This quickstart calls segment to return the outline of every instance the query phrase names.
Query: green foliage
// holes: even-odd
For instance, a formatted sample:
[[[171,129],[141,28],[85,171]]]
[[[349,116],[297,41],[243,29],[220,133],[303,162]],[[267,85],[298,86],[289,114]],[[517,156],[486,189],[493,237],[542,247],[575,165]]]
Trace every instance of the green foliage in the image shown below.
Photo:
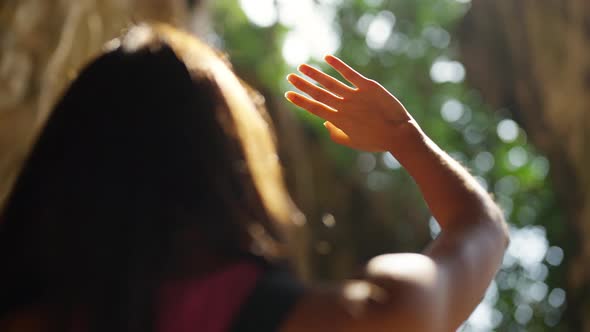
[[[527,143],[526,133],[509,119],[507,110],[493,110],[481,100],[480,94],[464,82],[464,70],[458,59],[457,45],[452,38],[452,31],[469,7],[469,2],[452,0],[334,0],[300,1],[289,2],[332,13],[334,20],[323,23],[337,31],[339,48],[335,53],[367,76],[380,82],[400,99],[428,134],[444,149],[470,169],[495,197],[504,210],[513,230],[513,241],[502,268],[480,307],[464,327],[464,331],[533,331],[556,330],[563,308],[559,286],[564,281],[559,248],[551,245],[563,241],[558,231],[562,216],[557,207],[548,177],[549,163]],[[215,1],[215,20],[222,48],[231,55],[232,62],[240,75],[263,91],[280,97],[289,88],[284,78],[294,68],[285,61],[283,47],[289,32],[299,28],[297,24],[314,24],[311,15],[308,21],[284,24],[291,12],[281,9],[288,1],[239,1],[258,4],[261,9],[268,2],[279,19],[265,28],[252,24],[236,0]],[[428,216],[427,211],[412,181],[390,156],[354,152],[331,143],[320,120],[302,111],[293,109],[298,119],[315,133],[316,141],[339,166],[362,180],[375,195],[364,198],[389,202],[383,214],[390,220],[405,216],[394,211],[413,209],[408,215]],[[356,243],[348,249],[355,252],[356,262],[391,247],[386,242],[392,239],[383,234],[401,230],[387,221],[382,225],[362,228],[352,225],[343,225],[355,230],[355,239],[334,231],[331,239]],[[424,240],[409,231],[404,237],[411,239],[411,247],[418,251]],[[379,202],[364,202],[358,199],[358,209],[384,205]],[[363,172],[356,167],[365,159],[376,165]],[[331,73],[321,62],[319,57],[312,55],[308,61]],[[312,231],[330,237],[325,230],[312,227]],[[436,233],[436,224],[431,220],[431,231]],[[338,264],[326,259],[325,264]],[[318,29],[317,35],[327,33]]]

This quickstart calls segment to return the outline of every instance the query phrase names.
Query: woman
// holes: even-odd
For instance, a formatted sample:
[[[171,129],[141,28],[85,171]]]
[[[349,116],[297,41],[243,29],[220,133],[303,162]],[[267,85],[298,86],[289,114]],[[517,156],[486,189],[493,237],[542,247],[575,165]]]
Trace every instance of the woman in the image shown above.
[[[301,286],[288,266],[294,220],[298,214],[285,189],[273,139],[264,111],[255,104],[260,98],[239,81],[223,58],[194,38],[168,27],[141,25],[131,29],[81,72],[53,111],[30,154],[2,214],[0,225],[0,256],[3,272],[0,276],[0,330],[5,331],[343,331],[451,331],[462,323],[480,300],[499,265],[508,239],[501,211],[468,172],[433,143],[394,96],[376,82],[367,79],[335,57],[327,56],[326,61],[355,87],[351,87],[310,66],[301,65],[300,72],[324,86],[319,87],[292,73],[287,79],[312,98],[288,91],[287,100],[326,120],[325,125],[334,142],[365,151],[390,151],[414,177],[443,231],[423,254],[392,254],[376,257],[368,263],[365,279],[348,281],[333,287]]]

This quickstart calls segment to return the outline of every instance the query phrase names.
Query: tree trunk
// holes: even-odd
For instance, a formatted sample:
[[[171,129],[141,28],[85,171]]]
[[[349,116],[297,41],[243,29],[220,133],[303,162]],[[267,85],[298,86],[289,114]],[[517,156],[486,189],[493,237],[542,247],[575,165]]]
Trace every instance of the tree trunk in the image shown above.
[[[472,7],[459,28],[459,36],[463,61],[466,67],[468,80],[481,91],[485,99],[495,107],[506,107],[526,131],[532,143],[548,156],[551,163],[550,175],[560,202],[567,216],[567,237],[560,240],[565,245],[567,272],[568,307],[565,318],[571,331],[590,331],[590,241],[590,182],[590,154],[588,148],[590,142],[590,84],[590,2],[586,0],[497,0],[493,1],[473,1]]]

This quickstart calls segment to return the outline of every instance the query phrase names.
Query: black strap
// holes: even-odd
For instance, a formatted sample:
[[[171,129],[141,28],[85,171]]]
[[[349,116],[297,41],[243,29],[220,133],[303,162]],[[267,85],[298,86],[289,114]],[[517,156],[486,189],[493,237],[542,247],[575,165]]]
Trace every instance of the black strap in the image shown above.
[[[230,330],[232,332],[276,332],[284,321],[304,291],[302,284],[297,281],[291,274],[284,270],[276,269],[272,269],[267,270],[257,283],[254,290],[243,305]]]

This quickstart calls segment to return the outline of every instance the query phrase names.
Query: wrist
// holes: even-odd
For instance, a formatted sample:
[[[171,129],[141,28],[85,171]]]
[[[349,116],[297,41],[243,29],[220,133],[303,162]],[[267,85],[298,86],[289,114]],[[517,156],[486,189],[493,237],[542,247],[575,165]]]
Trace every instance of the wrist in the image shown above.
[[[387,151],[391,153],[398,161],[402,162],[423,149],[429,139],[414,119],[396,125],[396,126],[392,131],[391,137],[387,146]]]

